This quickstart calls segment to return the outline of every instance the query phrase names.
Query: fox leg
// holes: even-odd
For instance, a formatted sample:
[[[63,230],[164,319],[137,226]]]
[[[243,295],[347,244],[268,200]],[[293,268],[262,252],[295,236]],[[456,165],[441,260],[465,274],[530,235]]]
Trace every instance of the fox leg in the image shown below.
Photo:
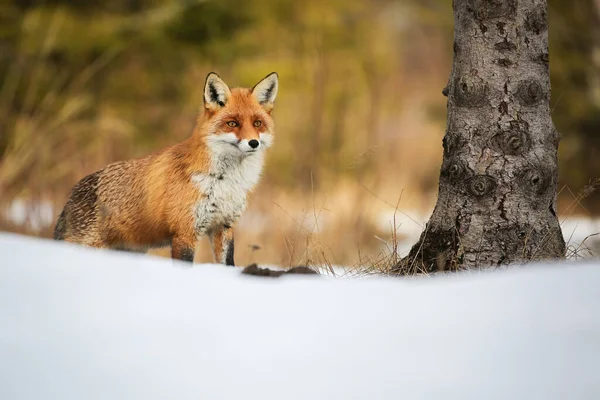
[[[177,259],[179,260],[193,263],[194,258],[194,254],[195,240],[184,236],[179,235],[175,235],[172,240],[172,244],[171,255],[172,259]]]
[[[217,263],[225,264],[229,266],[234,266],[234,244],[233,227],[229,225],[224,225],[215,229],[210,235],[214,258]]]

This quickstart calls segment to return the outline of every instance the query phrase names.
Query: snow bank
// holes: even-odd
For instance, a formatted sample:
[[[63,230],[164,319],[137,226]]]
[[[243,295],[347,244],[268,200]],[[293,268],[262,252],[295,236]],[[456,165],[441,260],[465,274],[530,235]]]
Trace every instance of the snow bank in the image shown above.
[[[397,279],[341,280],[310,276],[286,276],[274,279],[240,275],[240,269],[211,265],[187,266],[150,256],[98,251],[43,240],[0,234],[0,399],[378,399],[600,399],[598,368],[600,357],[600,269],[597,265],[541,266],[497,272],[402,281]]]

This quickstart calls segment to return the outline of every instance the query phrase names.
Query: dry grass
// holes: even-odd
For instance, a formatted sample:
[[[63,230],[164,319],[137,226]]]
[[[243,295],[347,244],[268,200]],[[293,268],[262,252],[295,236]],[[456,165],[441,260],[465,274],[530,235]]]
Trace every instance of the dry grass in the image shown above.
[[[569,260],[583,260],[600,257],[600,241],[596,240],[593,244],[595,238],[600,237],[600,232],[589,234],[580,243],[573,243],[572,239],[575,232],[574,230],[566,241],[567,248],[566,257]],[[600,186],[600,178],[595,178],[597,179],[590,180],[588,184],[575,196],[571,190],[567,188],[569,192],[574,198],[563,214],[563,218],[561,222],[561,227],[564,227],[565,220],[574,213],[576,209],[583,210],[588,217],[590,214],[581,203],[582,200],[592,195]]]

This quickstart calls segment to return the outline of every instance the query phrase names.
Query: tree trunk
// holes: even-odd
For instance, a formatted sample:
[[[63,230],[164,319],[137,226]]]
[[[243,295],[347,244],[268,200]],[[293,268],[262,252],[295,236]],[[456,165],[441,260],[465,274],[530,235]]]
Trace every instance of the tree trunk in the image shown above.
[[[448,98],[448,115],[446,132],[443,141],[444,153],[439,182],[438,200],[432,215],[418,242],[409,253],[393,270],[397,273],[406,274],[435,271],[491,267],[542,259],[565,257],[565,244],[556,213],[556,201],[558,176],[557,153],[559,137],[550,115],[550,90],[546,0],[454,0],[454,61],[448,85],[443,91]]]

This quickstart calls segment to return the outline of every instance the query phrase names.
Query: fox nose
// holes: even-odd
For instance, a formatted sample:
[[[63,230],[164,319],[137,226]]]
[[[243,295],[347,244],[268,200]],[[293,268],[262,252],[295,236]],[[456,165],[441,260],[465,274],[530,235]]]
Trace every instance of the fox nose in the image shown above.
[[[249,141],[248,144],[251,148],[256,149],[259,145],[260,144],[258,140],[254,139],[253,139]]]

